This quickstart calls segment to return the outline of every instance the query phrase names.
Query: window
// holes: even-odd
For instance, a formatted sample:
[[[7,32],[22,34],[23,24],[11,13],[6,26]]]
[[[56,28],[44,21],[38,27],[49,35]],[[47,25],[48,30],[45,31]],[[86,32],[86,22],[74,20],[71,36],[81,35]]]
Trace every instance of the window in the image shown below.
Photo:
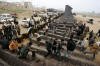
[[[2,17],[6,17],[6,15],[2,15]]]
[[[11,17],[11,15],[7,15],[7,17]]]

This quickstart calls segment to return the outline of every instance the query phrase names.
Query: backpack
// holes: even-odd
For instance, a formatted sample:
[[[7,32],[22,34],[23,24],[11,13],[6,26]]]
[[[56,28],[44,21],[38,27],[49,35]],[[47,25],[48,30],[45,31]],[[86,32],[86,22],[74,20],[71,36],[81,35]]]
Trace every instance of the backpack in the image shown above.
[[[71,51],[75,51],[74,50],[76,47],[76,45],[74,41],[70,39],[69,41],[68,39],[67,49]]]

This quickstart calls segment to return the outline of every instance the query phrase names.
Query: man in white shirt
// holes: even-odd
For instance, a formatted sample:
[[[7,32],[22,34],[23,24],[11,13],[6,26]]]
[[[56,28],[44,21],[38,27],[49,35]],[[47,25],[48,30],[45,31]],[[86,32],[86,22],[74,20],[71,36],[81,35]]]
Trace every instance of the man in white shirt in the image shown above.
[[[86,47],[88,47],[88,39],[84,39],[84,37],[81,41],[81,45],[80,45],[82,53],[83,52],[84,52]]]

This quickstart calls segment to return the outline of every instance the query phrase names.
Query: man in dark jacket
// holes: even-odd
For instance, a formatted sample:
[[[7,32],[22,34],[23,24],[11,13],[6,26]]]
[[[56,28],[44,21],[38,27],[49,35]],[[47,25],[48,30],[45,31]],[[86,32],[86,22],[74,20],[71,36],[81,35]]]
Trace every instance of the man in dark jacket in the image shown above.
[[[3,37],[0,41],[0,43],[3,49],[9,49],[9,41],[5,38],[7,37]]]
[[[57,54],[56,52],[57,56],[61,57],[59,56],[61,56],[61,51],[62,47],[61,40],[59,40],[57,44]]]
[[[57,44],[56,38],[53,42],[52,49],[52,53],[55,54],[56,54]]]
[[[73,40],[71,39],[69,39],[67,45],[67,50],[70,51],[74,51],[74,50],[76,46]]]
[[[23,46],[19,48],[19,53],[18,51],[19,58],[25,58],[26,60],[29,50],[30,52],[30,48],[32,44],[31,40],[25,47],[25,45],[21,45]]]
[[[0,30],[0,38],[4,37],[3,36],[3,33],[1,28]]]
[[[94,34],[93,29],[89,34],[89,39],[91,39],[92,38]]]
[[[75,50],[76,46],[75,42],[73,40],[73,36],[71,36],[67,43],[67,52],[69,57],[69,54]]]
[[[47,55],[44,56],[46,57],[51,54],[52,54],[52,50],[51,52],[52,48],[52,45],[50,41],[48,40],[47,39],[46,43]]]
[[[95,37],[91,37],[89,40],[89,44],[90,46],[94,44],[95,42]]]

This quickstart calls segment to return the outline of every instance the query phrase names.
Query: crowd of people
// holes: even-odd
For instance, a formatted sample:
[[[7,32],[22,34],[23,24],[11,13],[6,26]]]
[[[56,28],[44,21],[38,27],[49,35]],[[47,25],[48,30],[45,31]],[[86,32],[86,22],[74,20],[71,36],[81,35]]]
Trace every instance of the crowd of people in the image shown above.
[[[92,30],[90,31],[89,27],[86,26],[86,24],[81,24],[79,27],[78,25],[77,36],[82,37],[78,39],[80,40],[79,43],[80,41],[79,45],[80,43],[80,49],[83,53],[87,54],[85,53],[90,53],[91,54],[92,52],[93,56],[93,59],[95,59],[95,55],[96,55],[99,49],[100,43],[96,43],[100,41],[100,40],[97,41],[98,38],[100,38],[99,34],[100,36],[100,31],[99,29],[97,33],[93,33],[95,32]],[[87,37],[87,35],[88,35],[88,36]],[[88,49],[88,50],[87,51],[87,49]]]
[[[34,31],[35,29],[34,28],[35,26],[30,22],[29,21],[29,26],[27,32],[28,33],[22,34],[21,33],[21,29],[19,23],[15,17],[13,22],[7,21],[6,22],[2,24],[2,28],[0,30],[0,48],[6,49],[11,51],[12,52],[18,53],[19,58],[26,58],[27,55],[30,50],[31,49],[29,49],[32,44],[32,40]],[[22,40],[27,39],[30,41],[25,45],[24,45],[21,43],[25,41]],[[38,28],[37,28],[36,32],[37,31],[41,28],[42,28],[41,25],[37,27],[40,27]],[[32,50],[32,55],[35,56],[35,52],[33,51]],[[47,18],[45,19],[44,17],[43,19],[45,22]],[[36,17],[34,16],[30,17],[34,20],[33,17]]]
[[[10,22],[7,24],[3,24],[1,34],[2,32],[2,36],[3,34],[6,38],[7,39],[9,40],[17,38],[18,35],[20,35],[20,28],[18,24],[13,24]]]
[[[80,24],[79,26],[78,24],[75,30],[74,29],[75,33],[72,33],[73,37],[69,37],[71,38],[68,40],[54,39],[50,38],[52,39],[46,41],[46,48],[48,52],[46,56],[53,54],[57,56],[61,56],[61,53],[62,49],[66,49],[64,48],[63,47],[63,41],[66,41],[64,45],[64,47],[65,45],[67,50],[64,54],[66,55],[64,56],[70,56],[68,55],[72,52],[69,51],[73,51],[78,48],[76,47],[79,47],[79,49],[82,53],[87,54],[87,53],[91,54],[92,52],[93,56],[92,58],[95,59],[95,57],[99,49],[100,43],[98,45],[96,40],[98,36],[100,39],[100,31],[99,29],[97,33],[96,34],[95,36],[95,34],[92,29],[92,31],[91,32],[88,26],[85,25],[87,24]],[[54,23],[50,23],[49,28],[52,30],[54,30],[52,24]],[[75,42],[73,39],[73,38],[78,39],[78,42]],[[76,36],[75,38],[74,36],[75,34]],[[89,36],[86,35],[90,34],[89,35]]]
[[[76,37],[74,37],[74,33],[71,34],[69,39],[67,40],[63,39],[65,38],[61,39],[53,39],[53,38],[46,40],[45,44],[46,43],[47,54],[44,56],[47,57],[48,55],[52,55],[52,54],[56,56],[61,57],[62,55],[62,51],[64,51],[65,49],[64,56],[67,57],[71,56],[71,54],[76,48],[77,50],[77,45],[80,49],[80,52],[81,50],[84,54],[89,53],[91,52],[89,51],[87,51],[87,47],[89,47],[93,54],[93,59],[94,59],[96,54],[99,47],[100,46],[96,44],[96,36],[99,37],[100,37],[100,30],[97,31],[99,32],[97,32],[95,37],[93,30],[89,32],[89,27],[86,26],[86,24],[81,24],[76,26],[78,27],[75,29],[76,35],[77,36],[76,39],[80,40],[77,42],[76,43],[73,39]],[[29,41],[25,47],[23,44],[18,44],[22,42],[19,42],[20,40],[18,36],[21,35],[20,31],[20,27],[18,23],[18,21],[17,23],[15,19],[15,22],[7,22],[6,24],[4,23],[2,27],[2,29],[0,29],[0,47],[2,47],[4,49],[8,49],[13,52],[17,52],[20,59],[21,58],[26,58],[27,55],[30,50],[30,46],[32,45],[32,41],[33,35],[32,37],[33,33],[32,32],[34,28],[34,26],[30,24],[29,29],[27,34],[28,36]],[[51,23],[49,24],[47,29],[46,29],[47,31],[49,27],[51,30],[55,30],[56,28],[57,27],[52,25],[56,25],[56,23],[52,22],[54,23]],[[35,53],[33,50],[32,55],[35,56],[34,52]],[[87,33],[89,33],[89,34],[88,38],[87,35],[86,37]]]
[[[71,56],[69,54],[75,50],[76,46],[76,45],[73,39],[73,36],[71,36],[69,40],[65,41],[67,40],[61,39],[52,39],[52,37],[49,41],[49,38],[46,42],[46,48],[48,52],[46,55],[46,56],[54,54],[56,56],[61,57],[62,55],[61,56],[61,51],[65,49],[63,46],[65,46],[67,50],[66,51],[64,55],[67,57],[67,56]]]
[[[11,41],[17,39],[20,34],[20,27],[17,21],[16,23],[8,21],[7,21],[7,22],[2,24],[2,28],[0,30],[0,44],[4,49],[8,49],[9,47],[9,42],[13,42]]]
[[[32,41],[31,42],[32,35],[33,25],[32,25],[29,27],[27,35],[21,34],[20,24],[19,26],[18,21],[14,20],[16,21],[12,22],[8,21],[2,24],[2,28],[0,30],[0,48],[4,49],[8,49],[6,50],[10,51],[14,53],[18,53],[18,56],[21,58],[25,58],[27,56],[29,49],[30,45],[31,47]],[[29,41],[26,45],[25,47],[22,43],[24,39],[24,37],[25,37],[28,36],[27,38],[29,38]]]

